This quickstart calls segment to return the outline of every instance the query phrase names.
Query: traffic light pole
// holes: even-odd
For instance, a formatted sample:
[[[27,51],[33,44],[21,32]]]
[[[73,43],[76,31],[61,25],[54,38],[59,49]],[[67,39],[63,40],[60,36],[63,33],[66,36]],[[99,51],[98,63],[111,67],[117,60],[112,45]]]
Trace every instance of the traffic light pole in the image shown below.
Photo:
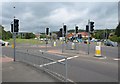
[[[16,60],[16,33],[14,31],[13,35],[14,43],[14,63]]]
[[[47,34],[46,37],[46,52],[47,50],[47,42],[48,38],[47,40]]]
[[[64,40],[63,39],[64,35],[63,31],[64,33],[64,28],[62,28],[62,54],[63,52],[63,48]],[[63,25],[64,27],[64,22]]]
[[[88,52],[87,52],[89,56],[90,45],[89,43],[90,41],[90,32],[89,30],[88,32]],[[88,20],[88,23],[89,29],[90,31],[90,20]]]

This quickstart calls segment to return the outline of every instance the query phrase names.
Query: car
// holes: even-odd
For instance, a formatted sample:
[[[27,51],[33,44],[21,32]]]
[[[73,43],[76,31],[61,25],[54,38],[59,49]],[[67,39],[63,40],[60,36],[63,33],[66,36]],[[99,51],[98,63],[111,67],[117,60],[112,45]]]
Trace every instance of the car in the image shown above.
[[[5,44],[3,40],[0,40],[0,44],[1,46],[5,46]]]
[[[104,43],[104,45],[108,46],[117,47],[118,45],[118,43],[116,42],[114,42],[110,40],[106,40]]]
[[[0,39],[0,44],[1,46],[5,46],[9,45],[9,42],[8,42],[1,40]]]
[[[0,41],[0,45],[3,46],[6,44],[1,40]]]
[[[84,42],[83,40],[84,44],[88,44],[88,40],[84,40]],[[90,45],[90,42],[89,43]]]

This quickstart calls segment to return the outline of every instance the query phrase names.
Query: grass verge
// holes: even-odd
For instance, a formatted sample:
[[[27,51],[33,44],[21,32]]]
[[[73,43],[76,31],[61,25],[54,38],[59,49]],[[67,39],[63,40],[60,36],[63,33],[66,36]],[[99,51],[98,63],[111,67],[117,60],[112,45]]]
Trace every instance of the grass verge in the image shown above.
[[[21,44],[45,44],[43,43],[45,42],[41,41],[34,39],[18,39],[17,37],[16,42],[16,43]],[[11,40],[5,40],[11,44],[13,43],[13,39],[9,39]]]

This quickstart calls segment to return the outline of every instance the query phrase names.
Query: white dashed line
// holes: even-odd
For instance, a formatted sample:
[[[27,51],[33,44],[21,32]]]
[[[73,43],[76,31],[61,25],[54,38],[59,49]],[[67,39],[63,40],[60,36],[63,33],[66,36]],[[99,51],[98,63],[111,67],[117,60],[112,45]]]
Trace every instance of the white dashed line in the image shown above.
[[[115,58],[112,60],[119,61],[120,59],[120,58]]]
[[[60,62],[65,61],[65,58],[63,59],[52,62],[40,65],[38,66],[41,67],[53,64]],[[80,56],[72,56],[74,57],[69,57],[66,59],[72,59]]]

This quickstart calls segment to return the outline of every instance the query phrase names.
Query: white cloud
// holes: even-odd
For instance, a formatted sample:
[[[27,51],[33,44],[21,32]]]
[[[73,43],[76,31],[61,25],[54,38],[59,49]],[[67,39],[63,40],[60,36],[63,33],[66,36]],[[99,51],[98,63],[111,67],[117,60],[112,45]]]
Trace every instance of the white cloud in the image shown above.
[[[45,18],[51,21],[49,22],[51,22],[54,23],[52,22],[63,23],[63,22],[67,23],[72,20],[78,18],[79,12],[75,11],[71,11],[66,9],[67,8],[61,8],[57,9],[51,12],[50,16]]]
[[[4,11],[2,12],[3,16],[3,26],[4,24],[6,28],[7,26],[6,30],[9,30],[10,25],[10,21],[11,21],[13,17],[13,12],[16,17],[20,19],[20,30],[23,31],[31,31],[35,32],[40,31],[44,31],[45,26],[46,27],[50,27],[53,31],[59,30],[63,23],[66,23],[69,27],[69,29],[74,28],[75,24],[79,25],[80,28],[85,29],[85,27],[87,23],[88,19],[95,21],[95,27],[96,29],[108,27],[109,28],[115,28],[115,27],[118,22],[118,18],[117,3],[112,3],[114,2],[108,3],[103,2],[99,3],[98,2],[90,3],[70,3],[66,2],[66,3],[45,3],[39,3],[33,2],[35,3],[27,2],[20,2],[15,3],[4,3],[4,6],[3,4],[2,8]],[[11,7],[16,6],[16,8],[14,9]]]

